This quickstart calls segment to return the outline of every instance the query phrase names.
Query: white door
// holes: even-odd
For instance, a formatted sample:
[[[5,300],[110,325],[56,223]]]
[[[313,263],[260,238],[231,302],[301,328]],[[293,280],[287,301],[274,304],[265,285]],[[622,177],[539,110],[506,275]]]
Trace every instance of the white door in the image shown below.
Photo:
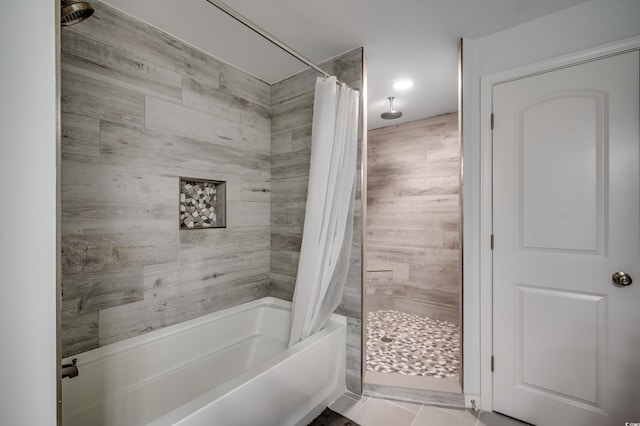
[[[493,110],[495,117],[493,136],[493,230],[495,238],[493,278],[494,410],[539,425],[623,425],[627,422],[640,422],[640,301],[639,52],[632,51],[496,85],[493,89]],[[635,282],[627,286],[614,286],[611,275],[620,271],[627,273]]]

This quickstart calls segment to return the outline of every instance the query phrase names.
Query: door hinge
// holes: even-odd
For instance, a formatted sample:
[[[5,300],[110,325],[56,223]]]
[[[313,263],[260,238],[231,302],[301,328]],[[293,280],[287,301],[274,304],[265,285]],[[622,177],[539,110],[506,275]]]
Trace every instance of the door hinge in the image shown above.
[[[493,131],[494,127],[494,113],[491,113],[491,128]]]
[[[492,354],[491,359],[491,372],[495,371],[494,370],[494,357]]]
[[[494,243],[495,239],[494,238],[494,234],[491,234],[490,243],[491,250],[494,250]]]

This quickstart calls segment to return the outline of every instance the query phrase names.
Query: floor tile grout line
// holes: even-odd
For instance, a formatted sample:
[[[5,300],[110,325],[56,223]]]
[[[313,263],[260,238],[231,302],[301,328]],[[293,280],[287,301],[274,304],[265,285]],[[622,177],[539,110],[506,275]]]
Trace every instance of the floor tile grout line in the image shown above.
[[[350,419],[350,420],[355,421],[353,418],[360,410],[364,404],[363,400],[364,396],[360,396],[360,399],[356,399],[350,395],[348,391],[341,395],[341,397],[344,397],[352,401],[353,401],[354,405],[359,404],[360,402],[360,404],[359,408],[354,411],[350,416],[346,416],[341,413],[337,413],[339,414]],[[358,395],[354,394],[352,395],[356,396]],[[337,400],[333,402],[335,403]]]
[[[355,417],[359,413],[370,398],[371,397],[367,397],[367,398],[363,403],[363,400],[364,396],[357,402],[361,402],[360,406],[353,412],[352,416]],[[352,418],[351,420],[352,420],[356,421]]]
[[[340,396],[342,396],[351,400],[357,403],[358,402],[362,399],[357,399],[351,396],[347,393],[345,391],[345,393]]]
[[[360,403],[359,407],[352,413],[347,416],[343,416],[357,423],[356,417],[372,399],[389,402],[393,408],[401,408],[404,412],[408,412],[412,418],[410,426],[419,426],[416,422],[426,408],[435,408],[443,414],[447,416],[454,417],[470,425],[481,426],[485,426],[485,423],[481,422],[481,415],[487,411],[479,410],[473,410],[473,416],[477,411],[477,416],[473,421],[458,414],[463,411],[468,412],[465,408],[452,407],[433,405],[427,405],[415,402],[405,401],[399,401],[382,397],[376,397],[361,395],[357,401],[353,396],[345,392],[342,396],[355,403]],[[419,406],[418,412],[414,413],[410,410],[399,405],[398,402],[405,402]],[[369,423],[361,423],[362,426],[373,426]],[[514,424],[519,424],[516,420]],[[357,397],[359,395],[352,394]]]
[[[414,413],[406,408],[396,403],[400,401],[397,401],[384,398],[384,400],[389,402],[393,405],[404,410],[409,412],[412,414],[416,415],[416,413]],[[423,404],[419,404],[417,403],[414,405],[420,405],[420,411],[422,408]],[[402,401],[406,403],[412,403],[410,402]]]
[[[422,411],[424,407],[424,405],[421,405],[419,410],[418,412],[415,416],[410,426],[414,426],[416,421],[418,417]]]
[[[435,408],[445,413],[456,417],[463,420],[467,421],[471,423],[477,424],[477,420],[479,416],[475,417],[475,421],[472,421],[465,418],[457,413],[456,414],[457,409],[445,407],[434,406],[434,409]],[[466,412],[466,409],[461,410]],[[447,411],[448,408],[451,411]]]

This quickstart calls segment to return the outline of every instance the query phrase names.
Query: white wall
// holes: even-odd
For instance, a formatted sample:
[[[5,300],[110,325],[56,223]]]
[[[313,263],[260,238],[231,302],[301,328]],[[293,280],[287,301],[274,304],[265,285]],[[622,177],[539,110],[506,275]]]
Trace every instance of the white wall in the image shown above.
[[[0,148],[0,259],[0,363],[2,370],[0,385],[0,425],[53,425],[56,421],[56,338],[55,334],[56,218],[56,137],[55,0],[21,0],[3,3],[0,15]]]
[[[480,78],[486,75],[612,42],[640,34],[640,0],[593,0],[582,4],[480,39],[464,41],[464,99],[463,144],[465,185],[464,190],[464,268],[465,272],[464,293],[464,385],[466,394],[480,394],[480,287],[479,283],[480,269],[479,257],[480,183],[480,98]]]

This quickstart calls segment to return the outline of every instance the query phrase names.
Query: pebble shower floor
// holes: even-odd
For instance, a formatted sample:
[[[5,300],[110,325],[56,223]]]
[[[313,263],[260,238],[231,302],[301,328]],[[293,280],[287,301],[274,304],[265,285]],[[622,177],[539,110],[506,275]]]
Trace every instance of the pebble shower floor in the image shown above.
[[[458,378],[459,358],[459,329],[456,325],[443,321],[423,317],[392,310],[370,312],[367,317],[367,370],[385,373],[397,373],[412,376],[427,376],[439,378]]]

